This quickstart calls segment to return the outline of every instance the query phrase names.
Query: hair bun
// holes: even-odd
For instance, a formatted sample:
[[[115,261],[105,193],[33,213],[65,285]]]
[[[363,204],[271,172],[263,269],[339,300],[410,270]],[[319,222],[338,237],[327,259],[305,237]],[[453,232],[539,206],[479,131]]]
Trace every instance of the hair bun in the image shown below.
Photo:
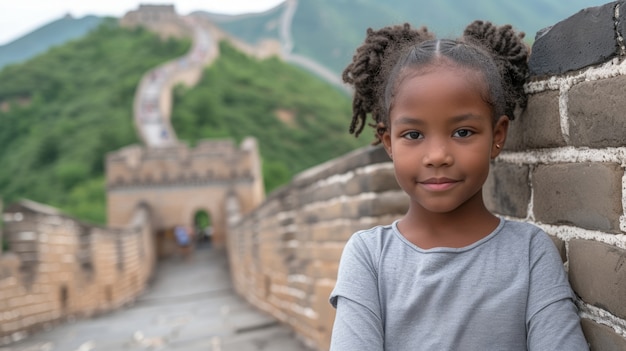
[[[513,98],[521,107],[525,107],[527,98],[523,90],[523,85],[528,75],[528,60],[529,50],[527,45],[523,41],[525,34],[522,32],[516,32],[511,25],[495,26],[490,22],[477,20],[467,26],[464,32],[464,37],[466,40],[473,41],[479,44],[483,47],[491,51],[502,76],[509,87],[509,93]],[[509,106],[507,114],[513,119],[512,111],[515,106]]]
[[[516,66],[520,65],[525,66],[528,58],[528,49],[522,40],[525,36],[525,32],[516,32],[511,25],[496,26],[489,22],[477,20],[467,26],[464,32],[464,37],[478,41],[483,46],[490,49],[498,58],[504,59]]]
[[[381,82],[386,75],[385,70],[387,66],[384,62],[397,59],[404,48],[435,37],[424,27],[415,30],[408,22],[402,25],[388,26],[378,30],[368,29],[364,43],[357,49],[352,61],[341,74],[344,82],[353,86],[355,91],[353,102],[353,118],[350,128],[350,132],[358,136],[366,124],[366,114],[371,113],[375,121],[379,120],[378,115],[385,112],[380,110],[379,100],[382,95],[375,87],[382,86]]]

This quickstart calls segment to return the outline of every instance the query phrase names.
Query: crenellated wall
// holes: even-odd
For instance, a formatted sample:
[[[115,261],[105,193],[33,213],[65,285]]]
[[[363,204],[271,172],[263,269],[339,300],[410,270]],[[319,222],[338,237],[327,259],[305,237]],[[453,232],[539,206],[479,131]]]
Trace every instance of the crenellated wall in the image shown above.
[[[231,140],[202,140],[193,148],[181,143],[171,147],[148,148],[137,145],[132,145],[108,154],[106,161],[107,203],[107,224],[111,227],[120,227],[129,221],[135,208],[142,204],[148,205],[154,214],[153,223],[155,231],[162,232],[180,225],[194,226],[194,213],[205,211],[210,214],[213,233],[212,243],[223,247],[226,227],[226,204],[231,197],[237,201],[240,211],[247,213],[256,207],[265,197],[260,158],[256,139],[249,137],[237,145]]]
[[[339,259],[345,243],[353,232],[379,224],[385,224],[402,215],[407,209],[407,197],[399,188],[393,174],[393,168],[385,151],[378,147],[368,147],[336,159],[300,174],[287,186],[272,193],[260,207],[237,222],[230,228],[227,243],[232,278],[236,290],[252,303],[290,325],[310,344],[322,350],[328,345],[335,312],[327,301],[335,282]]]
[[[573,288],[577,295],[584,333],[593,351],[626,350],[626,65],[623,35],[626,31],[626,2],[614,2],[599,7],[586,9],[540,33],[535,41],[530,62],[532,79],[525,87],[530,97],[528,108],[512,124],[504,151],[494,163],[483,193],[488,207],[499,215],[537,224],[550,234],[561,254]],[[231,225],[228,241],[231,272],[237,291],[252,303],[290,325],[310,344],[320,350],[328,349],[334,314],[327,300],[335,282],[339,258],[346,240],[358,229],[389,223],[407,210],[408,198],[398,188],[389,159],[381,148],[368,147],[304,172],[285,187],[269,196],[257,210]]]
[[[88,316],[111,310],[133,301],[144,289],[154,269],[156,258],[150,214],[146,208],[138,208],[125,228],[109,229],[88,225],[63,214],[56,209],[30,201],[23,200],[6,208],[4,214],[4,237],[9,241],[9,251],[0,254],[0,345],[24,338],[29,332],[38,330],[70,318]]]

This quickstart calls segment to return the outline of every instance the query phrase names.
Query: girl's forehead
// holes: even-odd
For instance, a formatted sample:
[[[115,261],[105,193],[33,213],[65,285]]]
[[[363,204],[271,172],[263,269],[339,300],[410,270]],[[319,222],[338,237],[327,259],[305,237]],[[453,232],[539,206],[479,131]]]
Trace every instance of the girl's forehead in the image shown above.
[[[448,59],[442,58],[426,65],[414,67],[409,66],[402,69],[399,74],[399,81],[403,81],[408,78],[412,78],[434,74],[451,73],[460,78],[484,86],[486,85],[484,74],[479,69],[463,66]]]
[[[397,115],[434,116],[455,116],[469,114],[483,115],[490,119],[492,114],[492,107],[485,98],[484,82],[481,82],[474,71],[449,67],[441,67],[428,70],[415,72],[411,74],[407,73],[398,86],[390,109],[390,119]]]
[[[486,89],[485,80],[480,72],[457,66],[450,66],[438,65],[415,69],[408,69],[400,78],[397,85],[395,96],[397,98],[402,95],[407,94],[424,93],[431,94],[439,91],[435,88],[440,87],[444,87],[448,89],[454,88],[455,91],[462,90],[469,90],[472,92],[482,94]],[[440,92],[447,93],[447,89]]]

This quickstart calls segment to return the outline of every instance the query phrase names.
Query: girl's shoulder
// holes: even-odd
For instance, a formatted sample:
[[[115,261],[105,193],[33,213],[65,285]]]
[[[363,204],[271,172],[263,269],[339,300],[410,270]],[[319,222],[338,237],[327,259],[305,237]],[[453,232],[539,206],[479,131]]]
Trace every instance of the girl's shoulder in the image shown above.
[[[394,231],[394,224],[378,225],[365,229],[359,230],[353,233],[346,244],[346,248],[348,248],[363,252],[368,252],[370,255],[377,256],[384,246],[385,247],[395,240],[397,240]]]
[[[372,226],[372,227],[365,229],[359,230],[353,233],[349,241],[361,241],[368,245],[376,245],[386,241],[394,237],[394,226],[397,221],[392,222],[394,223],[389,224]]]
[[[549,234],[540,227],[535,224],[521,221],[504,219],[505,224],[502,230],[507,241],[516,241],[521,242],[529,247],[529,250],[534,251],[543,251],[545,250],[552,251],[557,248],[555,244],[555,236]]]

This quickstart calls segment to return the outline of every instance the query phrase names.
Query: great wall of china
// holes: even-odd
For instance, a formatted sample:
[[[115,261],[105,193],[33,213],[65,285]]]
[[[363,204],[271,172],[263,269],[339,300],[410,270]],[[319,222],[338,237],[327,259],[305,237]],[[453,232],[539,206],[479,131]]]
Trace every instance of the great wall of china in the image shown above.
[[[133,146],[109,155],[109,202],[110,218],[118,229],[87,226],[44,205],[27,202],[10,205],[5,210],[5,234],[11,243],[11,252],[0,257],[0,335],[6,343],[23,336],[25,332],[72,315],[88,315],[120,306],[140,294],[157,258],[158,226],[188,219],[199,208],[206,209],[223,222],[221,237],[229,256],[232,277],[238,292],[254,305],[292,327],[309,344],[322,351],[328,348],[334,313],[327,300],[335,281],[338,261],[346,240],[355,230],[390,221],[405,212],[407,200],[396,184],[390,161],[382,149],[370,146],[302,172],[288,185],[264,198],[255,174],[260,161],[253,141],[238,148],[228,141],[208,141],[194,149],[170,145],[174,139],[147,148]],[[495,163],[484,193],[490,208],[502,216],[535,223],[550,234],[561,253],[578,300],[583,329],[593,351],[626,350],[626,127],[624,89],[626,82],[626,52],[623,39],[626,32],[625,2],[616,2],[583,10],[553,26],[536,38],[531,59],[532,78],[526,89],[530,96],[528,109],[513,124],[505,150]],[[166,186],[177,191],[210,184],[223,190],[217,196],[201,195],[193,206],[183,208],[174,204],[158,209],[158,213],[177,213],[157,224],[151,203],[164,202]],[[197,68],[210,62],[220,36],[210,24],[202,24],[212,43],[192,49],[205,54]],[[136,123],[141,126],[145,104],[144,95],[139,88],[135,108]],[[184,174],[176,171],[176,162],[194,162],[194,172]],[[141,194],[131,206],[123,208],[123,192]],[[167,178],[150,177],[150,167],[168,168]],[[218,165],[218,150],[241,166]],[[142,135],[145,144],[160,138],[163,128]],[[247,187],[259,192],[248,199],[236,191]],[[183,70],[179,78],[191,82],[199,76]],[[178,17],[169,15],[172,21],[181,23],[181,33],[192,33]],[[172,76],[164,79],[161,87],[174,85],[179,79]],[[154,79],[153,71],[145,75],[141,86]],[[151,190],[155,200],[143,201]],[[164,103],[161,116],[170,116]],[[169,129],[166,117],[159,127]],[[175,131],[167,131],[167,137],[175,139]],[[217,197],[217,206],[208,205]]]

